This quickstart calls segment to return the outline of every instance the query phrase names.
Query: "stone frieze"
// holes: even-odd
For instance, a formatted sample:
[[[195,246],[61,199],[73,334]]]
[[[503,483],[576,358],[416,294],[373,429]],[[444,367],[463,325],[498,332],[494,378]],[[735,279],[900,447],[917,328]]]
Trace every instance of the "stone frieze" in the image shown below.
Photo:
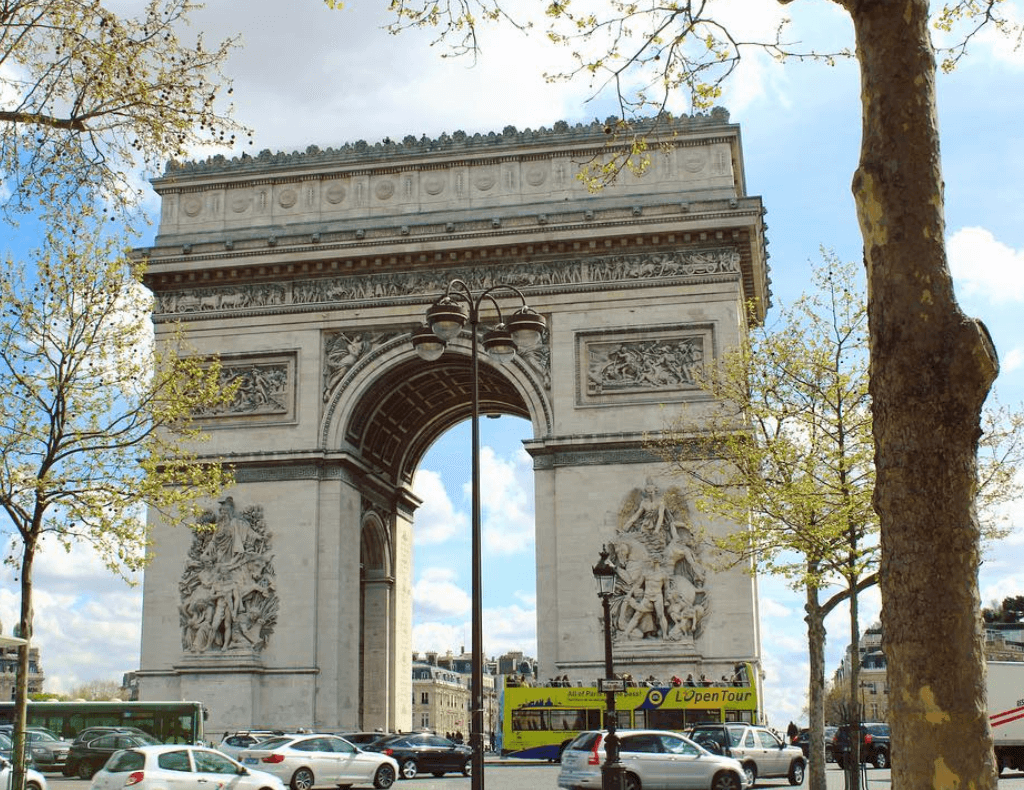
[[[633,255],[607,255],[568,261],[464,267],[414,272],[367,274],[300,280],[288,283],[213,286],[167,291],[157,295],[156,313],[165,315],[211,316],[276,308],[360,302],[413,296],[426,298],[441,293],[453,278],[462,279],[473,290],[483,290],[500,283],[531,289],[556,289],[592,283],[637,282],[693,278],[718,275],[738,275],[740,271],[740,253],[729,247],[698,250],[670,251]]]

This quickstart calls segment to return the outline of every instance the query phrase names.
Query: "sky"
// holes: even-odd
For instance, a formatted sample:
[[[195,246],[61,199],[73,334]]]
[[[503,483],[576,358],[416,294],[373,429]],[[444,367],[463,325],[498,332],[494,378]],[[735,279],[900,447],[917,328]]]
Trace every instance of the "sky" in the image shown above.
[[[225,68],[234,81],[236,117],[256,130],[249,153],[324,148],[362,139],[499,131],[510,124],[522,129],[603,118],[615,112],[609,97],[593,95],[588,84],[549,83],[542,75],[566,69],[565,53],[547,44],[541,35],[484,29],[478,61],[445,57],[423,32],[387,33],[382,3],[351,2],[341,11],[329,11],[320,1],[211,0],[193,16],[193,28],[212,40],[239,34],[240,45]],[[792,303],[809,284],[809,270],[824,245],[845,260],[860,260],[861,244],[849,185],[857,162],[860,130],[858,70],[853,61],[779,63],[757,56],[746,59],[719,101],[741,127],[748,194],[762,196],[766,214],[774,304]],[[1003,368],[995,388],[1003,404],[1024,402],[1024,334],[1017,329],[1024,302],[1024,104],[1020,91],[1024,55],[986,32],[953,74],[938,78],[949,256],[959,298],[966,313],[983,319],[996,342]],[[84,548],[70,556],[51,545],[40,557],[35,577],[35,633],[49,690],[66,692],[91,680],[115,680],[138,666],[142,591],[115,578]],[[490,656],[514,649],[536,656],[536,602],[531,461],[521,446],[530,429],[525,420],[483,420],[484,646]],[[416,650],[458,651],[470,645],[469,429],[464,423],[440,438],[423,461],[414,484],[424,503],[416,515],[413,644]],[[759,578],[766,713],[773,727],[806,720],[807,662],[801,596],[776,578]],[[784,13],[793,19],[789,39],[822,52],[852,46],[852,28],[837,6],[824,0],[805,0],[785,6],[759,0],[716,0],[736,23],[763,32]],[[1006,508],[1012,535],[988,551],[979,573],[984,603],[1024,591],[1024,502]],[[827,672],[833,672],[849,639],[845,610],[828,618]],[[18,610],[17,584],[10,568],[0,570],[0,619],[7,634]],[[876,588],[861,596],[861,627],[877,622],[880,601]],[[112,9],[138,12],[142,0],[114,0]],[[1009,0],[1009,9],[1024,19],[1024,0]],[[19,243],[2,228],[0,248]],[[153,212],[158,202],[151,192],[145,206]]]

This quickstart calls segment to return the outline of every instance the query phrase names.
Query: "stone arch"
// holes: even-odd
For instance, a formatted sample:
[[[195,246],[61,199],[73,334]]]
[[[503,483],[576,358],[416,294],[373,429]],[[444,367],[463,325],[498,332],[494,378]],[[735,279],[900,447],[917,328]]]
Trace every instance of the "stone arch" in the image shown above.
[[[603,670],[601,616],[589,574],[600,548],[623,530],[623,499],[665,470],[646,442],[665,427],[665,408],[689,403],[697,415],[709,407],[694,371],[740,340],[753,302],[759,319],[770,304],[763,202],[747,193],[739,131],[718,108],[707,115],[660,120],[649,128],[659,149],[659,164],[640,179],[627,172],[594,195],[574,175],[577,164],[608,153],[604,124],[472,136],[459,134],[417,146],[367,146],[171,165],[153,184],[162,201],[159,231],[145,256],[157,344],[173,342],[181,321],[198,355],[220,355],[225,379],[241,384],[234,402],[199,416],[211,439],[197,450],[213,464],[226,459],[237,471],[231,494],[243,513],[258,514],[267,539],[241,553],[266,555],[259,639],[182,649],[181,584],[191,579],[188,536],[149,514],[155,547],[144,580],[141,699],[203,699],[211,730],[272,725],[285,728],[411,728],[412,583],[413,474],[436,437],[470,415],[470,341],[464,333],[439,361],[423,363],[412,350],[408,336],[453,278],[478,294],[496,285],[515,285],[549,324],[540,351],[499,368],[480,355],[481,412],[528,418],[535,493],[537,584],[537,644],[540,673],[591,681]],[[687,664],[758,660],[755,588],[740,570],[708,580],[716,609],[694,640],[665,639],[665,625],[615,645],[618,671],[674,673]]]
[[[450,342],[443,358],[433,362],[422,361],[413,350],[407,334],[390,341],[344,380],[328,401],[320,436],[325,449],[347,449],[393,484],[409,486],[417,466],[431,444],[445,431],[471,416],[471,340],[464,336]],[[541,371],[519,356],[504,366],[488,361],[480,350],[479,377],[481,414],[510,414],[531,421],[534,438],[550,435],[552,428],[552,412]]]
[[[394,723],[386,702],[373,690],[390,687],[389,681],[395,670],[392,637],[398,604],[395,593],[393,527],[368,503],[364,503],[364,513],[360,530],[359,675],[358,710],[359,722],[379,722],[384,730]]]

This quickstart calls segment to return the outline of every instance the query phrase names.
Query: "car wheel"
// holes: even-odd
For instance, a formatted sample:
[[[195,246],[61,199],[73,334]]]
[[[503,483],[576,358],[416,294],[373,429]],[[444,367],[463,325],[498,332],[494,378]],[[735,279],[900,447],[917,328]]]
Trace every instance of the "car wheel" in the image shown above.
[[[470,759],[465,762],[462,767],[462,771],[463,775],[468,777],[472,775],[472,760]]]
[[[802,760],[794,760],[790,767],[788,778],[790,785],[800,785],[804,782],[805,769],[805,765]]]
[[[290,787],[294,790],[311,790],[314,784],[314,776],[311,770],[307,768],[300,768],[294,772],[290,782]]]
[[[418,771],[417,765],[414,759],[408,758],[410,759],[403,760],[400,764],[400,773],[403,779],[411,779],[415,777]]]
[[[830,746],[825,746],[825,759],[826,763],[831,762],[835,762],[834,756],[832,750]]]
[[[741,790],[741,784],[739,778],[736,774],[726,771],[722,771],[715,775],[712,782],[711,790]]]
[[[625,773],[623,780],[623,790],[641,790],[641,781],[637,775],[630,773]]]
[[[396,778],[395,769],[390,765],[386,764],[378,767],[374,777],[374,787],[380,790],[386,790],[394,784]]]
[[[81,779],[90,780],[97,771],[98,770],[89,760],[83,760],[79,762],[78,767],[77,774]]]
[[[33,781],[30,781],[25,784],[26,790],[42,790],[39,784]]]
[[[872,762],[875,768],[880,769],[884,769],[889,767],[888,753],[884,750],[878,750]]]
[[[756,781],[757,775],[757,770],[755,765],[751,763],[746,763],[742,765],[746,780],[747,787],[753,787]]]

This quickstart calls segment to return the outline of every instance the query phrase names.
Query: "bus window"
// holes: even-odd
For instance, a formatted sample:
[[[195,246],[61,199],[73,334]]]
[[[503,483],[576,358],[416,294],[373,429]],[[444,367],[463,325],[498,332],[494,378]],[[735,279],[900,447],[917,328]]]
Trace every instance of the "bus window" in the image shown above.
[[[586,729],[586,710],[559,709],[549,711],[550,719],[550,728],[553,730],[568,730],[581,731]]]
[[[706,722],[720,722],[720,711],[716,709],[685,709],[685,726],[687,727]]]
[[[753,711],[745,710],[725,710],[725,722],[738,722],[753,723]]]
[[[544,730],[548,729],[544,720],[543,711],[537,710],[519,710],[513,711],[512,718],[512,730],[531,731]]]
[[[685,728],[684,719],[684,711],[679,709],[656,709],[647,711],[647,723],[644,725],[639,725],[650,729],[669,730],[681,730]],[[642,711],[637,711],[638,715]]]

